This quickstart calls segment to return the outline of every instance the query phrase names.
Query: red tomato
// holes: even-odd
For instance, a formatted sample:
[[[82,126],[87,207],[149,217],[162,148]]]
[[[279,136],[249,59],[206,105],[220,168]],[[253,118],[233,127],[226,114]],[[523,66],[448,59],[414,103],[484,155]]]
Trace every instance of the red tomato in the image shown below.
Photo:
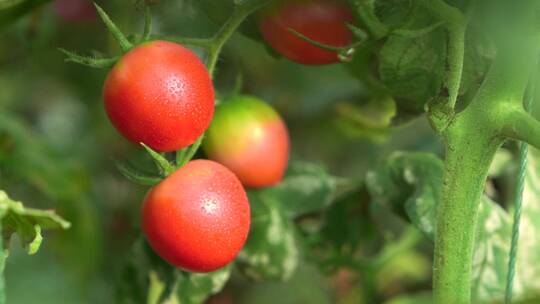
[[[150,190],[145,199],[142,211],[142,227],[148,241],[157,254],[174,266],[193,272],[210,272],[225,266],[233,260],[241,249],[246,241],[250,225],[250,208],[246,192],[237,177],[225,167],[215,162],[207,160],[196,160],[190,162],[168,177],[159,184]]]
[[[92,21],[96,19],[97,13],[94,6],[90,0],[56,0],[54,3],[54,9],[58,15],[62,17],[66,21],[73,22],[88,21]]]
[[[324,0],[296,0],[282,2],[279,6],[265,13],[260,20],[259,25],[262,35],[267,43],[288,59],[299,63],[311,65],[318,65],[334,63],[338,62],[338,54],[315,46],[291,33],[290,28],[310,39],[330,46],[341,47],[349,45],[352,41],[352,33],[346,24],[353,21],[352,13],[348,7],[340,1]]]
[[[217,107],[214,119],[207,132],[203,147],[208,157],[221,163],[235,173],[245,186],[254,187],[263,187],[273,185],[281,181],[288,163],[289,151],[289,138],[287,128],[278,113],[266,103],[254,97],[244,96],[236,96]]]
[[[137,143],[141,142],[158,151],[166,152],[178,150],[191,144],[207,129],[212,119],[214,108],[214,90],[208,71],[195,53],[180,45],[171,42],[161,41],[152,41],[136,47],[123,56],[116,64],[109,74],[104,86],[104,98],[106,111],[112,123],[124,137],[133,142]]]

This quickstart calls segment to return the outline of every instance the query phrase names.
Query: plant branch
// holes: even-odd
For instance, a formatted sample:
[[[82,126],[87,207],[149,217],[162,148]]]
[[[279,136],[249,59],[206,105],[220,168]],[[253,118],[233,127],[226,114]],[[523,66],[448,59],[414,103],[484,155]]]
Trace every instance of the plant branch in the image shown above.
[[[506,114],[506,122],[502,130],[503,135],[509,138],[521,141],[529,144],[533,146],[538,149],[540,149],[540,121],[536,120],[533,116],[523,110],[518,110],[514,111],[511,111]]]
[[[437,209],[437,223],[435,237],[435,243],[433,285],[435,303],[471,303],[471,280],[473,252],[478,210],[489,167],[496,152],[503,140],[492,136],[494,131],[485,128],[488,121],[478,120],[477,112],[469,112],[457,118],[448,128],[446,136],[446,147],[445,166],[443,186],[443,197]]]
[[[209,74],[212,78],[215,71],[216,64],[222,49],[225,44],[230,38],[242,23],[250,14],[263,5],[264,4],[257,1],[252,2],[242,3],[237,3],[232,14],[226,22],[215,35],[212,39],[208,40],[203,39],[192,41],[201,43],[203,47],[207,48],[208,52],[207,66]],[[201,145],[205,135],[203,133],[192,146],[181,151],[177,151],[176,158],[176,170],[189,162],[196,153]]]
[[[514,47],[506,49],[501,48],[482,84],[470,104],[461,112],[451,118],[443,134],[446,146],[445,168],[443,188],[443,197],[437,211],[437,221],[435,243],[433,286],[435,303],[471,303],[471,281],[474,240],[479,205],[490,165],[497,150],[504,142],[504,133],[516,134],[531,132],[535,127],[531,117],[516,119],[515,115],[524,111],[522,101],[532,69],[535,65],[530,62],[536,62],[536,54],[533,47]],[[516,121],[522,121],[517,125],[510,125]]]
[[[386,25],[381,22],[374,13],[374,0],[349,0],[350,4],[354,9],[363,24],[374,39],[378,40],[388,35],[389,34],[389,30]]]
[[[236,5],[233,12],[229,18],[226,22],[216,34],[213,38],[210,46],[209,44],[207,65],[209,73],[213,77],[214,72],[216,64],[222,49],[225,44],[241,24],[250,14],[262,5],[256,2],[253,4],[240,4]]]

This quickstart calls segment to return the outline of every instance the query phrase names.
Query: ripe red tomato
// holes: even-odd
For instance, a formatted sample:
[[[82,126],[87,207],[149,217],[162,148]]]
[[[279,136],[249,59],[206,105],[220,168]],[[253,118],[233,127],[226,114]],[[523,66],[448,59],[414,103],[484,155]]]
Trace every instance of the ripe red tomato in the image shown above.
[[[289,151],[289,138],[287,128],[277,112],[266,103],[254,97],[244,96],[235,96],[217,107],[214,119],[206,134],[203,148],[209,158],[221,163],[235,173],[245,186],[254,187],[263,187],[273,185],[281,181],[288,163]]]
[[[290,28],[312,40],[331,46],[340,47],[349,45],[352,41],[352,33],[345,23],[351,23],[353,19],[350,9],[342,1],[322,0],[295,0],[281,2],[278,6],[266,12],[261,18],[259,24],[260,30],[266,42],[278,52],[290,60],[303,64],[318,65],[334,63],[338,62],[338,54],[318,47],[298,37],[289,31]]]
[[[174,266],[193,272],[208,272],[216,270],[230,263],[236,256],[246,241],[250,225],[250,208],[246,192],[237,177],[225,167],[215,162],[207,160],[196,160],[190,162],[168,177],[159,184],[150,190],[145,199],[142,211],[142,227],[148,241],[157,254]]]
[[[54,9],[58,15],[64,19],[65,21],[72,22],[92,21],[96,19],[97,13],[94,6],[90,0],[56,0],[54,3]]]
[[[171,42],[161,41],[152,41],[136,47],[123,56],[116,64],[110,72],[104,86],[104,98],[106,111],[112,123],[124,137],[133,142],[137,143],[141,142],[158,151],[166,152],[178,150],[191,144],[207,129],[212,119],[214,108],[214,90],[208,71],[195,53],[180,45]]]

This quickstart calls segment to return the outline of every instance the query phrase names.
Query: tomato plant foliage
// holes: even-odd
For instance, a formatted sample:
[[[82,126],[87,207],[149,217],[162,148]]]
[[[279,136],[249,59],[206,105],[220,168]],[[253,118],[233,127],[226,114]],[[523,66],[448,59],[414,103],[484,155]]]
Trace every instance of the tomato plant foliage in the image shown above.
[[[16,234],[27,252],[34,255],[43,240],[42,230],[71,227],[69,223],[53,211],[27,207],[14,199],[56,210],[73,223],[71,229],[53,236],[50,244],[82,280],[86,290],[102,290],[92,301],[103,302],[115,288],[115,303],[202,303],[206,301],[252,303],[294,303],[486,303],[526,299],[538,295],[540,269],[538,251],[540,154],[526,145],[540,148],[540,124],[531,111],[537,110],[540,6],[534,1],[398,0],[229,0],[137,1],[133,12],[122,3],[85,4],[85,15],[67,15],[64,2],[18,0],[0,2],[0,25],[7,42],[0,45],[0,108],[0,151],[0,218],[2,235],[0,269],[4,268],[10,239]],[[74,23],[88,17],[98,17],[103,22]],[[119,274],[94,277],[102,268]],[[103,38],[103,24],[116,46]],[[0,278],[0,304],[4,298],[3,274]],[[43,261],[55,261],[45,249]],[[120,180],[121,175],[145,188]],[[61,46],[60,52],[49,51],[51,45]]]

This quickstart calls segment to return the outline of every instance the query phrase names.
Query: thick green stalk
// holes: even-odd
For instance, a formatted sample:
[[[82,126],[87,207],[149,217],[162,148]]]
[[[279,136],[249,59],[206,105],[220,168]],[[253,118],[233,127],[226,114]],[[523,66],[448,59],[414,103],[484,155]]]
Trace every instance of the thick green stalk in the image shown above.
[[[467,108],[451,119],[449,125],[441,131],[446,143],[445,169],[442,200],[439,205],[437,213],[437,227],[435,239],[434,274],[433,286],[435,303],[471,303],[471,283],[472,263],[478,208],[483,193],[488,170],[496,152],[505,139],[505,131],[510,115],[523,110],[522,105],[523,96],[536,55],[533,49],[522,49],[518,53],[501,50],[475,97]]]
[[[503,141],[497,138],[487,138],[478,135],[481,131],[474,127],[474,120],[466,119],[457,122],[449,127],[446,145],[445,171],[443,189],[443,199],[439,207],[437,215],[437,227],[435,241],[434,274],[434,297],[436,303],[469,303],[471,298],[471,278],[474,238],[476,227],[478,206],[483,192],[488,170],[496,151]]]

